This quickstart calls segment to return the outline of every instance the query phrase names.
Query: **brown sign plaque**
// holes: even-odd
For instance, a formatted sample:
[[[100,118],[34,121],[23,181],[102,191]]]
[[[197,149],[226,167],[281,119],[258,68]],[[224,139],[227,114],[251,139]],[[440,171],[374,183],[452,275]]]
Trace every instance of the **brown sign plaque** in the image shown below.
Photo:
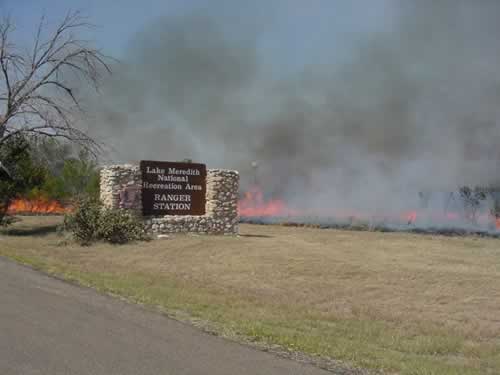
[[[206,166],[202,164],[175,162],[151,161],[140,161],[140,167],[142,178],[142,199],[143,215],[147,216],[156,215],[205,215],[206,191]]]

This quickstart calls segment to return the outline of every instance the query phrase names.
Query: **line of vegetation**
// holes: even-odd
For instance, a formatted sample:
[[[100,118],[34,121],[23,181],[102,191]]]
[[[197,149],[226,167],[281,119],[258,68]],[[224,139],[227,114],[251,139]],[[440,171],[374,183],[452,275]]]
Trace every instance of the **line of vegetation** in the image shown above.
[[[14,199],[25,199],[35,201],[56,201],[65,204],[69,204],[78,199],[85,196],[97,199],[99,194],[99,168],[96,160],[88,150],[77,148],[68,143],[62,143],[52,139],[47,140],[34,138],[30,139],[20,136],[9,139],[0,149],[0,159],[9,171],[12,178],[0,180],[0,224],[5,224],[10,221],[6,211]]]

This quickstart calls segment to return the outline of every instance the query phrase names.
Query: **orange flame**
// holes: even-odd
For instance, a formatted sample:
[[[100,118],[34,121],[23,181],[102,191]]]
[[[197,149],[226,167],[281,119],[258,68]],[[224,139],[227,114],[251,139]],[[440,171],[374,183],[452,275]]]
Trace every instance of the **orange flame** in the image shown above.
[[[296,212],[288,208],[284,201],[278,199],[274,199],[267,201],[264,198],[262,190],[255,186],[248,191],[244,193],[238,204],[239,216],[250,217],[276,216],[277,217],[292,216],[297,214]]]
[[[266,200],[262,191],[258,186],[254,186],[242,194],[238,203],[239,215],[244,218],[254,218],[273,217],[278,218],[293,217],[297,218],[304,217],[335,219],[346,222],[359,220],[369,222],[387,222],[395,224],[400,224],[415,225],[419,222],[426,223],[434,223],[463,225],[464,221],[463,213],[457,212],[448,212],[430,211],[425,209],[402,212],[387,212],[383,214],[371,214],[367,212],[362,212],[350,210],[338,209],[332,212],[328,209],[315,209],[310,212],[306,212],[289,207],[285,201],[280,199],[272,199]],[[488,213],[481,213],[476,216],[474,220],[480,227],[489,228],[493,225],[495,229],[500,231],[500,217],[497,218]]]
[[[409,224],[414,223],[417,219],[417,215],[418,215],[416,211],[410,211],[412,212],[408,212],[402,215],[402,220],[409,222],[407,223]]]
[[[12,201],[9,206],[8,211],[9,214],[31,213],[32,214],[63,214],[69,211],[71,208],[63,206],[59,201],[53,200],[49,200],[40,198],[31,200],[23,198],[19,198]]]

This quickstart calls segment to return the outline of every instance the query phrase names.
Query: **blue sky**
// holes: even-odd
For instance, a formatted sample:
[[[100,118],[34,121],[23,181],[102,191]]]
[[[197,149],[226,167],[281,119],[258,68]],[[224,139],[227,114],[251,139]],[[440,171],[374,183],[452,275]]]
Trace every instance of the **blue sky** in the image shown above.
[[[190,8],[204,2],[203,0],[187,2],[182,0],[150,1],[121,0],[117,1],[105,0],[0,0],[0,10],[11,15],[15,20],[19,33],[26,37],[33,34],[33,25],[38,22],[42,14],[46,15],[50,23],[54,23],[61,19],[70,10],[81,10],[97,27],[93,33],[92,38],[100,47],[104,48],[114,55],[121,54],[129,38],[147,23],[153,20],[160,15],[165,15],[179,13],[190,10]]]
[[[41,15],[45,14],[50,22],[56,22],[69,10],[82,10],[98,28],[90,36],[100,48],[104,49],[106,53],[119,58],[125,53],[127,44],[131,38],[148,24],[154,22],[161,17],[173,17],[201,9],[205,12],[217,14],[218,19],[228,25],[227,31],[231,32],[231,27],[252,27],[259,36],[259,50],[264,59],[269,60],[277,66],[301,67],[302,65],[323,63],[317,59],[343,59],[343,51],[349,50],[349,45],[372,33],[389,29],[393,10],[390,0],[379,0],[367,2],[363,0],[258,0],[254,1],[240,0],[118,0],[0,0],[0,12],[10,14],[15,20],[18,30],[18,37],[28,40],[33,33],[34,27]]]

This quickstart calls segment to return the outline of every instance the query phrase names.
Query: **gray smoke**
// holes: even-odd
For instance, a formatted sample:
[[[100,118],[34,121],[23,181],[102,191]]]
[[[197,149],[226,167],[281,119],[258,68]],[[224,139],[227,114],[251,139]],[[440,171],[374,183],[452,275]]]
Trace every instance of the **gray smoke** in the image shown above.
[[[251,9],[236,9],[245,2],[210,2],[211,8],[175,18],[162,18],[140,31],[130,43],[125,59],[115,67],[115,74],[104,90],[105,100],[95,106],[99,134],[115,148],[115,160],[132,161],[143,159],[178,160],[189,158],[215,167],[236,168],[242,173],[243,186],[254,179],[251,161],[258,160],[257,177],[267,194],[283,197],[295,205],[312,208],[346,208],[380,211],[413,207],[418,190],[450,191],[464,185],[496,185],[500,183],[500,44],[500,2],[484,0],[414,1],[379,1],[387,13],[376,30],[355,34],[357,28],[364,28],[362,14],[368,2],[355,2],[360,9],[345,15],[355,19],[347,26],[338,26],[336,38],[328,34],[320,38],[321,46],[313,55],[316,62],[309,62],[302,70],[282,68],[266,55],[266,38],[274,32],[272,21],[281,15],[300,14],[302,2],[263,1]],[[347,1],[330,1],[339,12],[345,12]],[[306,54],[305,43],[299,44],[290,56]],[[342,42],[342,35],[356,35],[350,42]],[[273,10],[265,14],[264,7]]]

